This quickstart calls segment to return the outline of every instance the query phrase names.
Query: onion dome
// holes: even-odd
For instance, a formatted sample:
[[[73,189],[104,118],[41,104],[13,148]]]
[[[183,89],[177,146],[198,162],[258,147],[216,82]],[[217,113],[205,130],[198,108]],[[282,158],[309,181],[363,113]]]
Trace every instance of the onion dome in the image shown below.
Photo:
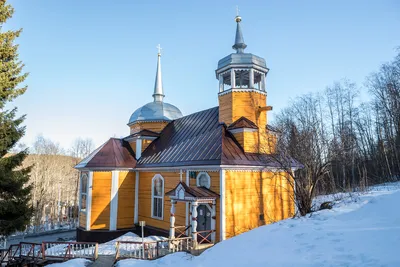
[[[183,116],[180,110],[175,106],[171,104],[164,102],[163,99],[165,97],[163,89],[161,67],[161,60],[160,62],[161,54],[160,49],[162,47],[158,46],[159,51],[158,56],[157,68],[155,82],[154,91],[153,95],[154,101],[147,104],[141,107],[134,111],[129,120],[128,125],[131,125],[137,122],[144,122],[167,121],[171,121],[179,118]]]

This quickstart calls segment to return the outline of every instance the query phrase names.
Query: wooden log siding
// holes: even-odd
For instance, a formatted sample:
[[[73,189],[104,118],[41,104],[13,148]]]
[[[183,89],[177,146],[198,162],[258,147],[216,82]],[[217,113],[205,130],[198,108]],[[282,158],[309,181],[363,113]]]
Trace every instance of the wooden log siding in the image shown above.
[[[226,219],[226,237],[229,238],[257,227],[262,225],[260,218],[260,214],[264,214],[264,219],[266,224],[274,222],[291,217],[294,213],[294,209],[293,190],[288,181],[288,177],[286,173],[261,172],[250,172],[226,171],[226,193],[225,197],[226,205],[225,209]],[[262,183],[262,192],[261,194],[260,180]],[[261,205],[260,200],[263,202],[263,209]]]
[[[164,203],[163,218],[162,220],[151,218],[151,187],[152,179],[156,174],[160,174],[164,179],[164,193],[165,193],[175,188],[180,181],[180,171],[174,172],[140,172],[139,195],[139,220],[145,220],[147,225],[155,227],[169,231],[170,225],[170,213],[171,203],[169,197],[164,197]],[[175,214],[175,226],[185,226],[186,206],[184,202],[178,202],[175,206],[176,211]],[[220,188],[219,181],[219,171],[212,172],[206,172],[210,175],[211,185],[210,189],[215,192],[219,193]],[[219,241],[220,222],[220,218],[219,214],[220,208],[219,200],[217,200],[216,207],[216,241]],[[196,179],[190,179],[190,185],[196,185]],[[182,176],[184,183],[186,179],[186,172],[183,171]]]
[[[130,126],[130,133],[132,134],[140,131],[145,129],[148,130],[155,132],[159,132],[158,133],[162,131],[168,123],[166,122],[139,122],[141,123],[136,123]]]
[[[135,194],[135,172],[120,172],[119,175],[118,198],[117,224],[117,229],[123,229],[130,228],[134,227],[134,216]]]
[[[255,123],[260,129],[264,129],[267,123],[267,117],[266,112],[261,112],[257,121],[257,115],[256,115],[258,107],[262,107],[266,106],[266,96],[262,94],[255,92],[232,92],[219,96],[219,117],[220,122],[224,122],[229,125],[238,119],[243,116]]]
[[[112,172],[93,172],[92,200],[91,213],[91,230],[102,229],[109,229],[110,223],[110,208],[111,188]]]
[[[147,140],[143,139],[142,142],[142,152],[151,144],[153,140]]]

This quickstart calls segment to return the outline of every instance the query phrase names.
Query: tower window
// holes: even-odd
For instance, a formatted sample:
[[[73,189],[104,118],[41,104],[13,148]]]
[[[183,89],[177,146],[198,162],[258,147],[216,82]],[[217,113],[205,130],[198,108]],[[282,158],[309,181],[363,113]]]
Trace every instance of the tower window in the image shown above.
[[[196,180],[196,182],[197,186],[201,187],[205,187],[209,189],[211,185],[210,176],[205,172],[200,172],[197,177]]]
[[[234,70],[235,72],[235,84],[236,88],[249,88],[249,70]]]

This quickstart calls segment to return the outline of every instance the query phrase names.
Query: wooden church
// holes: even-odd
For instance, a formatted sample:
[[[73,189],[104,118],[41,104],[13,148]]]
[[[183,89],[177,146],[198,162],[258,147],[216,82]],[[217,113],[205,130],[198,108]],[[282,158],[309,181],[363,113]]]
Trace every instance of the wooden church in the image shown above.
[[[264,59],[244,51],[246,47],[241,30],[241,17],[235,17],[237,27],[233,49],[237,51],[221,59],[215,72],[219,83],[218,94],[219,106],[184,116],[176,106],[164,102],[160,57],[159,51],[153,101],[135,110],[129,120],[130,134],[124,138],[112,138],[107,141],[76,166],[80,171],[80,202],[78,241],[107,241],[129,231],[138,232],[138,221],[146,221],[146,233],[168,236],[172,238],[183,235],[192,236],[193,240],[206,241],[213,243],[221,241],[257,227],[293,216],[295,209],[293,182],[274,157],[277,132],[267,125],[267,111],[273,109],[267,105],[266,76],[269,70]],[[292,171],[302,165],[290,159]]]

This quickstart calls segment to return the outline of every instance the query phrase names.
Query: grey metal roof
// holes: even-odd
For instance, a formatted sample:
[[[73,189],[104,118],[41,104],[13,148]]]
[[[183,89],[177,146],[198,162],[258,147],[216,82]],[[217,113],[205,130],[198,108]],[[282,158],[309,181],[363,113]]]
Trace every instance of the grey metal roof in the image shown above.
[[[219,123],[219,107],[209,109],[195,113],[170,122],[163,130],[158,138],[151,143],[143,152],[137,164],[137,168],[156,167],[161,167],[205,165],[233,165],[275,167],[281,167],[275,155],[271,155],[251,153],[246,153],[230,132],[227,129],[226,125]],[[301,167],[302,165],[294,159],[289,158],[284,161],[286,162],[290,161],[292,167]]]
[[[237,26],[235,38],[235,42],[232,48],[236,50],[236,53],[233,53],[219,60],[217,71],[216,69],[217,78],[218,80],[218,75],[220,71],[224,71],[230,67],[238,67],[236,68],[244,67],[249,68],[247,67],[252,67],[257,66],[261,68],[261,70],[268,71],[266,64],[265,59],[250,53],[244,53],[244,50],[247,46],[244,41],[243,35],[240,22],[242,20],[240,16],[236,16],[235,21],[237,22]]]
[[[250,64],[259,66],[263,68],[267,68],[265,59],[262,58],[258,56],[254,55],[250,53],[233,53],[219,60],[218,65],[218,69],[224,68],[225,67],[229,65],[248,65]]]
[[[171,104],[159,101],[154,101],[156,102],[151,102],[141,107],[134,112],[131,116],[129,120],[128,125],[132,124],[139,121],[143,122],[144,121],[169,121],[177,119],[183,116],[181,112],[178,108]]]
[[[235,40],[235,44],[231,47],[236,50],[237,50],[237,53],[243,53],[244,49],[248,46],[244,43],[244,40],[240,24],[241,20],[241,18],[240,16],[236,16],[235,21],[237,22],[237,26]]]

